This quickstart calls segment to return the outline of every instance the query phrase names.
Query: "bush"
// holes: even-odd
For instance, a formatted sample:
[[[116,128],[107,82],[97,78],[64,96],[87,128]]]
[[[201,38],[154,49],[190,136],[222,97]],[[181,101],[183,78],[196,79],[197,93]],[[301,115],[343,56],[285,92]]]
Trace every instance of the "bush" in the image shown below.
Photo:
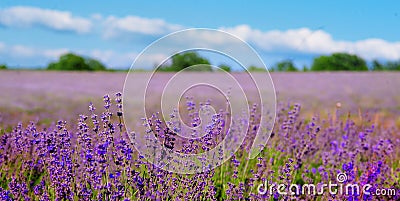
[[[361,58],[356,55],[354,55],[346,53],[335,53],[329,56],[321,56],[314,59],[311,69],[311,71],[367,71],[368,69],[365,60]]]
[[[172,62],[170,66],[166,65],[162,66],[157,70],[164,71],[175,72],[180,71],[191,66],[201,64],[205,64],[207,65],[200,66],[197,68],[191,68],[187,70],[196,71],[212,71],[212,70],[211,66],[206,66],[211,64],[210,63],[207,59],[202,57],[198,54],[195,52],[187,52],[185,53],[177,54],[173,56],[172,57]]]
[[[223,70],[227,72],[230,72],[231,71],[231,67],[227,65],[223,64],[222,64],[218,66],[221,70]]]
[[[399,71],[400,69],[400,61],[391,61],[387,62],[384,68],[385,70],[394,71]]]
[[[49,70],[57,70],[78,71],[97,71],[106,70],[106,67],[100,62],[94,59],[90,58],[85,58],[81,56],[71,53],[66,53],[68,54],[61,55],[58,61],[50,63],[47,68]]]
[[[268,71],[264,68],[262,67],[259,67],[251,65],[252,66],[249,66],[247,70],[251,72],[263,72]]]
[[[383,64],[376,60],[374,60],[372,64],[372,70],[375,71],[400,71],[400,61],[389,61]]]
[[[0,64],[0,70],[4,70],[8,68],[7,67],[5,64]]]
[[[372,65],[372,70],[375,71],[380,71],[384,70],[384,66],[378,61],[377,60],[373,60]]]
[[[286,72],[295,72],[299,70],[295,67],[295,66],[291,60],[286,60],[279,62],[273,67],[273,71]]]

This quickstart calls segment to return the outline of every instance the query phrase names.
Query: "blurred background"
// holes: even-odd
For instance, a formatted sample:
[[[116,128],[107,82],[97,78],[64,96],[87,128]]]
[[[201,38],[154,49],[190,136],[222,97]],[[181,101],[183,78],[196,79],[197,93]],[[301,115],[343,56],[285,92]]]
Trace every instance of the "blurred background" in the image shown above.
[[[223,30],[235,35],[250,44],[260,55],[268,67],[278,70],[293,69],[291,65],[300,70],[311,69],[315,58],[340,52],[358,56],[348,61],[357,62],[357,58],[364,60],[368,69],[399,69],[400,49],[399,33],[400,29],[400,3],[396,1],[387,1],[380,3],[373,1],[346,1],[322,2],[314,0],[305,2],[283,1],[276,2],[254,1],[250,3],[243,1],[194,1],[190,2],[179,0],[173,3],[158,1],[115,1],[111,4],[106,1],[52,1],[48,0],[38,1],[21,0],[0,2],[0,63],[9,68],[47,68],[50,63],[56,61],[60,56],[69,52],[98,60],[109,69],[128,69],[135,58],[147,45],[166,34],[188,28],[209,28]],[[143,65],[143,69],[152,69],[152,65],[163,60],[166,56],[161,53],[148,58],[150,66]],[[218,41],[223,46],[223,39],[213,39]],[[280,62],[284,67],[278,67]]]
[[[382,118],[389,124],[400,124],[400,95],[399,91],[400,83],[400,3],[396,1],[338,1],[323,2],[319,1],[251,1],[189,1],[178,0],[173,3],[160,1],[112,1],[52,1],[9,0],[0,2],[0,121],[2,125],[13,125],[17,122],[38,121],[43,124],[48,124],[55,119],[76,119],[76,115],[87,110],[87,102],[100,102],[102,95],[122,91],[126,72],[140,52],[157,39],[173,32],[189,28],[210,28],[227,32],[240,38],[256,50],[271,73],[279,102],[301,103],[305,112],[311,116],[316,112],[328,114],[340,108],[343,113],[350,112],[354,114],[371,112],[377,120]],[[139,71],[150,71],[160,65],[160,71],[175,72],[194,64],[203,63],[218,66],[227,71],[240,71],[244,69],[219,55],[199,51],[179,54],[172,57],[164,63],[160,63],[170,56],[161,51],[144,58]],[[250,60],[243,64],[251,71],[266,71],[263,66],[254,65]],[[205,37],[212,43],[222,47],[226,45],[224,38]],[[182,39],[182,43],[196,40],[189,37]]]

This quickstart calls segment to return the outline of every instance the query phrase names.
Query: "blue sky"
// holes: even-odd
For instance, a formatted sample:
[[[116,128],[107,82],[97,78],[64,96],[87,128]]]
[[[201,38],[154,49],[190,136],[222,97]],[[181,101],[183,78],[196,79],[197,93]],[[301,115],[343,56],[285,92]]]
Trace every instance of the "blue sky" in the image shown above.
[[[53,1],[47,0],[37,1],[1,0],[0,5],[0,62],[17,67],[41,67],[54,60],[61,54],[71,51],[99,59],[111,67],[128,67],[134,59],[147,45],[166,34],[188,28],[210,28],[224,30],[237,36],[250,44],[261,56],[268,67],[283,59],[291,59],[299,66],[310,65],[313,57],[340,51],[358,54],[368,61],[373,59],[386,60],[400,60],[400,1],[383,1],[379,3],[375,1],[253,1],[214,1],[209,0],[197,1],[174,1],[174,3],[151,1],[94,1]],[[165,55],[159,54],[148,59],[150,64],[161,61]]]

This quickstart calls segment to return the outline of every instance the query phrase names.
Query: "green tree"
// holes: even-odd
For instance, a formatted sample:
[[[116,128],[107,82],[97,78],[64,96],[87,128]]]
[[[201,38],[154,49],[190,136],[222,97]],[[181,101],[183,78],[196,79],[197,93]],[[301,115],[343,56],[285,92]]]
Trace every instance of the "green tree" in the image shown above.
[[[252,65],[250,66],[249,66],[247,70],[251,72],[266,72],[267,70],[263,67],[259,67]]]
[[[66,53],[68,54],[61,55],[58,61],[50,63],[47,68],[49,70],[53,70],[82,71],[91,71],[102,70],[106,70],[106,67],[100,62],[94,59],[90,58],[85,58],[81,56],[71,53]]]
[[[378,61],[377,60],[373,60],[372,65],[372,70],[375,71],[380,71],[384,70],[384,66]]]
[[[384,69],[384,70],[393,71],[400,71],[400,61],[389,61],[385,64]]]
[[[295,72],[299,70],[295,67],[295,66],[291,60],[284,60],[282,61],[277,63],[274,67],[274,71],[285,72]]]
[[[222,70],[227,71],[225,72],[230,72],[231,71],[231,67],[225,64],[220,64],[218,67]]]
[[[7,67],[5,64],[0,64],[0,70],[4,70],[8,68]]]
[[[196,71],[212,71],[212,69],[210,65],[210,62],[205,58],[201,57],[198,53],[194,52],[184,52],[186,53],[177,54],[173,56],[172,55],[172,60],[171,65],[168,65],[162,66],[157,70],[164,71],[180,71],[184,69],[195,65],[202,64],[207,64],[196,67],[193,67],[187,70]]]
[[[365,60],[361,58],[356,55],[354,55],[346,53],[335,53],[329,56],[321,56],[314,59],[311,69],[311,71],[367,71],[368,69]]]
[[[102,71],[106,70],[106,68],[104,64],[103,64],[99,61],[91,58],[87,58],[85,61],[87,65],[88,65],[91,70],[98,71]]]
[[[380,63],[379,61],[375,60],[373,60],[372,65],[372,70],[375,71],[400,71],[400,61],[388,61],[384,63]]]

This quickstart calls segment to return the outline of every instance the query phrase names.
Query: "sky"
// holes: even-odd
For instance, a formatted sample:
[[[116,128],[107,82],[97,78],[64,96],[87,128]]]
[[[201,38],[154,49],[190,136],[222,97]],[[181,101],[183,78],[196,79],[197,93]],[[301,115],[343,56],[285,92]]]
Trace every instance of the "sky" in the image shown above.
[[[400,60],[400,1],[374,1],[370,0],[358,1],[287,1],[215,1],[211,0],[193,1],[135,1],[92,1],[62,0],[58,1],[46,0],[37,1],[27,0],[1,0],[0,5],[0,62],[15,68],[30,68],[45,67],[48,63],[56,60],[60,55],[71,52],[98,59],[111,68],[128,68],[139,54],[149,45],[161,37],[174,32],[190,28],[207,28],[225,31],[238,37],[250,45],[260,56],[266,65],[270,66],[285,59],[291,59],[300,69],[304,65],[309,66],[314,58],[320,55],[326,55],[336,52],[345,52],[359,55],[369,62],[375,59],[382,61]],[[170,53],[160,52],[146,58],[143,68],[150,68],[156,63],[163,61]],[[220,57],[210,58],[217,64]],[[193,38],[185,38],[181,40],[193,41]]]

